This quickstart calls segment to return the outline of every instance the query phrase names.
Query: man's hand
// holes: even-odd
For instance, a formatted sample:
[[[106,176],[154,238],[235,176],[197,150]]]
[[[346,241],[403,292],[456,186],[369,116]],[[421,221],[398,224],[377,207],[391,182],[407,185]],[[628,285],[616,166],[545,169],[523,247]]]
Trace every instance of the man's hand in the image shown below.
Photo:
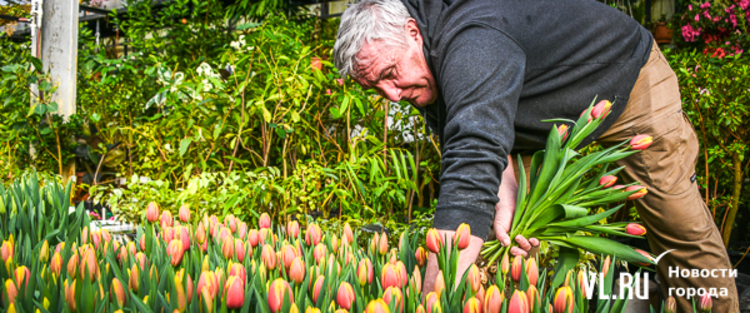
[[[472,235],[469,246],[465,249],[460,251],[457,273],[457,283],[464,273],[476,260],[481,250],[484,240],[478,237]],[[424,279],[423,289],[423,295],[434,290],[435,279],[439,270],[438,262],[435,253],[429,253],[428,261]],[[442,230],[438,230],[439,235],[448,241],[443,243],[450,249],[455,231]]]
[[[518,192],[518,186],[514,172],[512,158],[510,158],[507,166],[504,172],[498,194],[500,201],[496,204],[495,211],[494,228],[497,239],[506,247],[511,244],[511,240],[508,234],[510,230],[516,206],[516,199]],[[534,247],[537,247],[540,243],[538,239],[532,238],[528,240],[519,234],[515,239],[519,246],[517,247],[512,247],[510,251],[512,255],[520,255],[527,256],[529,251]]]

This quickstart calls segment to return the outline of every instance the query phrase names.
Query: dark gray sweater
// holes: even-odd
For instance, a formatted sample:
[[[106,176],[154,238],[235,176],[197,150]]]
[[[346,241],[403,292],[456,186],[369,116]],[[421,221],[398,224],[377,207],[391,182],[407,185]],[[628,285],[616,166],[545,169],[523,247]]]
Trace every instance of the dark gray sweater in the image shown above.
[[[486,238],[491,230],[500,179],[509,153],[543,149],[552,124],[540,122],[544,119],[565,118],[575,120],[596,96],[613,102],[612,113],[584,144],[590,143],[608,129],[622,112],[641,68],[647,61],[653,40],[651,34],[630,17],[599,2],[590,0],[402,0],[418,23],[424,39],[425,56],[438,85],[439,96],[437,101],[421,110],[432,130],[440,136],[442,152],[441,189],[434,221],[435,228],[454,230],[462,223],[470,224],[473,235]]]

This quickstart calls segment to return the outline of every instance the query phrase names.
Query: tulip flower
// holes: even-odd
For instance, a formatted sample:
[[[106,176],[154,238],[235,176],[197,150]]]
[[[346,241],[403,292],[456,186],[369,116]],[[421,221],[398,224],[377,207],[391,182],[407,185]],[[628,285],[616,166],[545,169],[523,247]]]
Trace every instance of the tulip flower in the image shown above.
[[[561,138],[561,142],[563,142],[567,139],[569,126],[565,124],[560,124],[557,129],[558,133]]]
[[[317,301],[320,294],[321,288],[322,288],[325,277],[321,275],[322,276],[318,276],[315,282],[312,293],[312,297],[313,303],[317,305]]]
[[[483,285],[480,285],[480,287],[478,291],[476,292],[475,297],[479,300],[482,305],[484,304],[485,294],[485,290]]]
[[[298,221],[294,220],[290,220],[287,224],[287,228],[286,229],[288,238],[293,239],[298,238],[300,231],[300,226]]]
[[[511,266],[511,276],[514,281],[519,282],[520,282],[521,276],[523,257],[519,255],[518,255],[514,257],[513,262]]]
[[[419,269],[419,267],[415,266],[413,273],[410,279],[415,287],[417,293],[421,293],[422,281],[421,273]],[[407,295],[408,293],[408,288],[407,290]]]
[[[308,246],[313,246],[317,245],[320,241],[322,236],[320,227],[316,224],[315,223],[311,223],[308,227],[305,233],[305,241]]]
[[[509,257],[508,253],[505,253],[503,256],[501,263],[501,271],[503,274],[503,276],[507,275],[507,274],[510,270],[510,264]]]
[[[644,226],[640,224],[635,223],[631,223],[626,226],[626,233],[630,235],[641,236],[645,235],[647,232]]]
[[[528,300],[525,292],[519,290],[515,290],[511,298],[508,308],[508,313],[529,313],[530,309],[528,305]]]
[[[305,263],[301,257],[296,257],[293,261],[290,267],[289,272],[289,278],[297,284],[301,284],[304,280],[305,276]]]
[[[461,223],[454,234],[453,240],[453,244],[457,245],[457,250],[462,250],[468,247],[470,243],[471,239],[471,233],[469,224]]]
[[[382,233],[382,234],[378,243],[378,250],[381,255],[387,254],[389,245],[388,244],[388,237],[386,233]]]
[[[380,235],[377,233],[376,232],[372,238],[371,238],[369,246],[369,250],[370,254],[374,254],[379,251],[378,247]]]
[[[406,284],[408,280],[408,274],[405,266],[403,262],[401,261],[397,261],[395,265],[396,270],[399,275],[399,283],[400,281],[399,287],[403,288]]]
[[[179,209],[179,219],[184,223],[188,223],[190,219],[191,214],[189,206],[186,204],[182,204],[180,208]]]
[[[426,235],[426,245],[427,249],[433,253],[439,253],[440,250],[443,244],[443,240],[436,229],[434,228],[430,228],[432,229],[429,229]]]
[[[271,226],[271,220],[269,215],[267,214],[269,213],[262,213],[259,219],[258,225],[259,223],[259,228],[264,229],[269,229]]]
[[[555,296],[553,301],[554,305],[554,313],[569,313],[573,312],[574,304],[574,294],[570,286],[563,286],[558,289]]]
[[[179,240],[175,239],[170,241],[168,246],[167,253],[170,258],[170,264],[176,267],[181,263],[184,253],[183,243]]]
[[[403,294],[400,288],[396,287],[390,287],[386,289],[384,295],[383,293],[383,298],[384,302],[390,306],[391,302],[395,301],[396,303],[393,305],[397,308],[397,312],[399,313],[403,312],[404,306],[404,300]]]
[[[616,183],[617,179],[617,177],[612,175],[606,175],[601,178],[600,177],[599,184],[604,188],[608,188],[612,186]]]
[[[146,269],[147,264],[146,262],[147,260],[145,254],[142,252],[138,252],[135,256],[135,263],[139,265],[141,269]]]
[[[248,241],[254,248],[257,247],[260,241],[260,237],[259,233],[256,229],[252,229],[248,231],[248,236],[247,234],[248,240]]]
[[[526,292],[529,310],[531,312],[535,311],[536,307],[541,309],[541,302],[540,293],[538,289],[537,289],[535,285],[530,285],[527,290]]]
[[[653,262],[653,256],[649,253],[640,249],[636,249],[634,250],[647,258],[651,261]],[[647,266],[652,265],[649,263],[635,263],[641,266]]]
[[[183,250],[185,250],[186,251],[190,249],[191,243],[189,231],[187,227],[186,227],[181,226],[176,228],[176,232],[179,237],[179,238],[182,243]]]
[[[214,299],[215,295],[211,293],[211,292],[208,287],[201,289],[199,287],[200,293],[200,300],[201,304],[200,308],[202,313],[204,307],[206,308],[206,312],[204,313],[212,313],[214,309]]]
[[[259,234],[260,242],[262,243],[275,244],[276,239],[274,234],[273,233],[270,229],[271,228],[264,228],[259,230]]]
[[[537,265],[536,260],[534,257],[530,257],[530,258],[526,260],[525,268],[528,279],[530,284],[532,285],[536,285],[539,277],[539,270]]]
[[[493,284],[487,289],[484,300],[483,313],[500,313],[502,308],[502,303],[504,300],[504,295],[500,291],[497,285]]]
[[[376,300],[371,300],[367,306],[366,307],[364,312],[367,313],[391,313],[388,306],[383,300],[384,299],[374,299]]]
[[[637,185],[636,185],[625,188],[625,192],[637,191],[626,198],[628,199],[627,200],[631,201],[642,197],[647,194],[647,190],[645,186]]]
[[[351,309],[352,305],[355,301],[355,294],[353,289],[351,285],[347,282],[342,282],[339,287],[336,298],[336,303],[341,307],[347,310]]]
[[[240,239],[245,240],[245,238],[247,235],[248,227],[247,223],[243,222],[240,222],[238,225],[237,230],[237,234]]]
[[[160,224],[162,228],[171,227],[173,226],[174,219],[170,211],[163,211],[160,218]]]
[[[58,278],[62,269],[62,258],[59,252],[58,252],[53,255],[53,256],[50,261],[50,271]]]
[[[67,304],[69,310],[76,313],[76,305],[75,288],[76,282],[74,278],[71,284],[67,278],[64,283],[64,298]],[[6,281],[6,292],[8,289],[8,281]]]
[[[159,220],[160,212],[159,205],[152,201],[153,202],[149,202],[149,203],[146,210],[146,215],[147,219],[150,223],[154,223]]]
[[[115,301],[119,308],[123,308],[125,306],[127,298],[127,294],[125,289],[119,279],[113,278],[112,282],[110,286],[110,299]]]
[[[442,293],[445,289],[445,282],[444,275],[442,270],[439,270],[437,275],[435,279],[434,287],[434,291],[437,295],[438,298],[440,298],[442,294]]]
[[[677,307],[675,298],[672,296],[670,296],[666,301],[664,305],[664,313],[676,313],[677,311]]]
[[[18,290],[15,283],[10,279],[5,280],[5,293],[3,294],[4,298],[4,302],[8,305],[15,302],[15,300],[18,294]]]
[[[316,245],[313,251],[313,256],[315,260],[318,264],[322,260],[320,259],[325,260],[326,255],[327,251],[326,245],[322,243],[318,243],[320,244]]]
[[[420,267],[423,267],[426,263],[428,255],[427,254],[426,250],[421,246],[419,247],[418,247],[415,253],[415,255],[417,262]]]
[[[610,111],[612,105],[610,101],[606,100],[601,101],[595,105],[591,112],[591,116],[594,118],[603,118],[607,116]]]
[[[381,284],[382,288],[387,289],[388,287],[395,286],[399,287],[401,285],[400,278],[400,274],[397,270],[395,266],[387,262],[381,269]]]
[[[44,241],[41,248],[39,253],[40,253],[39,257],[40,263],[45,263],[49,260],[50,252],[49,244],[47,240],[44,240]],[[0,246],[0,250],[3,250],[2,249]],[[1,255],[1,251],[0,252]]]
[[[473,297],[466,302],[464,306],[463,313],[482,313],[482,306],[480,302],[477,298]]]
[[[298,256],[297,251],[293,246],[289,244],[285,244],[281,249],[278,256],[281,261],[281,262],[286,269],[288,269],[291,265],[293,260]]]
[[[268,304],[271,312],[276,313],[280,311],[285,299],[290,302],[293,302],[294,299],[292,295],[292,291],[290,286],[283,278],[278,278],[271,283],[268,294]]]
[[[18,288],[19,289],[23,289],[25,294],[28,290],[28,285],[29,279],[31,275],[30,270],[25,266],[19,266],[14,272],[15,283]]]
[[[94,249],[89,246],[88,248],[84,248],[84,251],[81,256],[79,267],[79,274],[82,278],[84,274],[88,273],[90,281],[94,281],[94,279],[99,277],[99,266]]]
[[[424,305],[421,304],[417,306],[416,311],[415,313],[426,313],[426,311]]]
[[[479,270],[476,264],[472,264],[469,268],[467,274],[466,279],[469,286],[473,293],[477,293],[478,292],[480,287],[481,287],[481,279]]]
[[[440,296],[435,292],[429,292],[425,298],[425,305],[427,313],[430,313],[439,312],[440,308],[439,309],[440,305],[439,300]]]
[[[344,225],[343,236],[344,234],[343,239],[345,239],[347,243],[347,244],[351,244],[353,241],[353,232],[349,223],[347,223]]]
[[[577,275],[577,279],[578,287],[580,291],[582,294],[586,294],[586,288],[587,284],[589,281],[587,271],[583,270],[579,270]]]
[[[652,144],[653,140],[654,139],[650,136],[645,134],[640,134],[642,135],[637,135],[631,139],[630,143],[630,147],[634,150],[643,150],[647,148]]]
[[[229,266],[228,275],[231,276],[237,276],[241,281],[245,282],[247,277],[245,268],[242,264],[238,263],[231,262]]]
[[[373,266],[371,262],[368,258],[364,258],[360,260],[357,270],[357,275],[359,283],[363,286],[366,284],[371,284],[373,279],[374,273]]]
[[[10,240],[5,240],[0,248],[0,256],[5,264],[9,261],[7,260],[12,260],[14,256],[14,249],[15,251],[14,243]]]
[[[229,276],[224,286],[224,295],[227,308],[232,309],[239,309],[244,305],[245,299],[244,281],[242,281],[239,277],[235,276]]]
[[[602,267],[602,273],[604,277],[606,277],[610,267],[611,267],[611,259],[609,255],[607,255],[604,260]]]
[[[225,221],[226,227],[232,232],[230,233],[235,233],[237,230],[238,225],[238,221],[234,216],[233,214],[230,214],[225,217]]]
[[[164,227],[161,234],[162,236],[163,241],[168,244],[170,242],[174,239],[174,237],[175,233],[173,228],[171,227]]]
[[[699,311],[702,313],[708,313],[712,311],[712,305],[713,305],[711,296],[706,292],[700,297],[699,304]]]
[[[584,117],[582,116],[587,115],[587,123],[588,123],[592,121],[592,118],[590,113],[590,109],[585,109],[580,115],[580,117]]]
[[[308,306],[305,311],[305,313],[321,313],[320,309],[316,308],[317,307]]]
[[[128,283],[129,289],[133,291],[134,293],[138,293],[140,284],[140,270],[137,264],[133,264],[129,272],[129,281]]]
[[[219,281],[217,277],[213,271],[205,271],[201,273],[197,286],[197,290],[201,291],[201,298],[203,295],[203,290],[206,289],[212,300],[218,292],[219,288]]]

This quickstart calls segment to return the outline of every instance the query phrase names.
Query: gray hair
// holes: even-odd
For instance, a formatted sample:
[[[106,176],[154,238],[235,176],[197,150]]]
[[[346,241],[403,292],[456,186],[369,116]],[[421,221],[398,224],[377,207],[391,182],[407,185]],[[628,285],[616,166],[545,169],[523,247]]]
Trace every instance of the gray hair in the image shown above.
[[[377,40],[383,40],[383,44],[399,47],[407,46],[404,31],[404,26],[411,17],[405,5],[399,0],[364,0],[352,5],[343,13],[334,48],[334,62],[339,71],[340,77],[345,78],[347,74],[355,78],[357,77],[355,66],[360,61],[357,56],[361,50],[364,44]]]

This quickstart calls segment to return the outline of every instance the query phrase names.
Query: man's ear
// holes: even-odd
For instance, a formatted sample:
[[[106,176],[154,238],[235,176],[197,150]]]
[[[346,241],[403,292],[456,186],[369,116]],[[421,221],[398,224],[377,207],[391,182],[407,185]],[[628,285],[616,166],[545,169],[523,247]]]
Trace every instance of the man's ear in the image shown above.
[[[419,45],[423,44],[421,33],[416,20],[412,18],[409,18],[405,25],[405,30],[408,37],[409,38],[413,39]]]

